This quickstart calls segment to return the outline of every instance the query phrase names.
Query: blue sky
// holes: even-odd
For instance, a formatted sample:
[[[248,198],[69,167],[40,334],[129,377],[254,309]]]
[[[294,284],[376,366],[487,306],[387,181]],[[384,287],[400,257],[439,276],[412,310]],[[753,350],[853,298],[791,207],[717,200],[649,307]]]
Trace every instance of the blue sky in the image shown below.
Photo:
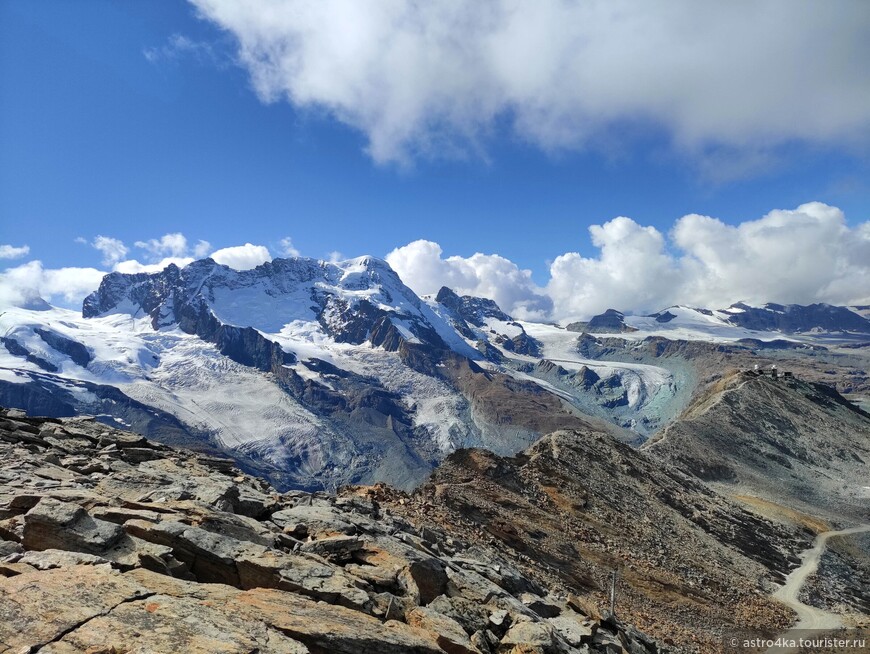
[[[668,235],[684,214],[711,215],[730,227],[758,220],[777,209],[793,210],[810,201],[839,208],[841,225],[853,241],[870,215],[870,162],[867,145],[870,105],[867,94],[842,99],[861,106],[847,116],[832,110],[824,125],[800,124],[805,112],[826,111],[824,104],[784,112],[781,121],[754,121],[737,115],[748,100],[736,98],[733,120],[725,108],[720,122],[698,123],[704,107],[680,91],[619,96],[611,105],[571,99],[557,112],[573,80],[557,80],[531,95],[517,81],[511,93],[479,91],[490,69],[454,85],[429,80],[440,69],[411,71],[370,56],[370,68],[342,66],[343,50],[332,68],[311,64],[338,33],[355,59],[354,44],[365,54],[369,29],[381,40],[391,17],[361,20],[332,33],[324,26],[343,8],[330,2],[335,13],[309,16],[306,29],[272,20],[261,24],[218,0],[197,2],[9,0],[0,4],[0,243],[30,251],[3,263],[11,267],[38,259],[44,268],[107,267],[91,244],[98,234],[125,242],[130,258],[151,262],[158,256],[132,244],[182,232],[192,244],[203,238],[216,249],[252,242],[279,256],[285,236],[306,257],[385,255],[421,238],[441,245],[440,274],[448,279],[441,258],[497,254],[531,273],[525,295],[546,295],[553,280],[552,262],[567,252],[595,262],[603,256],[587,230],[622,215],[663,235],[662,251],[685,270],[681,246]],[[856,15],[823,23],[831,30],[858,30],[829,58],[833,69],[800,73],[801,62],[783,61],[769,71],[799,70],[793,85],[757,108],[757,114],[814,92],[812,84],[842,72],[841,85],[818,93],[847,93],[868,74],[839,65],[861,54],[847,49],[867,34],[867,4],[842,4]],[[264,53],[298,28],[311,50],[292,60],[310,68],[295,76]],[[407,101],[395,87],[365,80],[411,74],[407,84],[423,108],[403,115]],[[824,290],[775,287],[769,299],[825,299]],[[501,300],[532,310],[552,312],[552,302],[529,303],[507,290]],[[493,287],[477,269],[458,275],[472,291]],[[608,82],[592,80],[587,96],[625,93]],[[755,55],[761,59],[779,57],[776,40],[760,40]],[[433,281],[406,261],[407,275],[422,287]],[[747,98],[764,86],[765,78],[748,76]],[[856,300],[866,295],[836,292],[832,301]],[[692,111],[662,109],[678,102],[700,106]],[[712,60],[713,70],[728,78],[728,64]],[[746,295],[740,287],[724,289],[721,298]],[[445,16],[435,13],[417,18],[434,24]],[[643,307],[643,294],[625,299]],[[581,113],[586,121],[580,128],[571,121]],[[585,312],[582,304],[559,314]]]

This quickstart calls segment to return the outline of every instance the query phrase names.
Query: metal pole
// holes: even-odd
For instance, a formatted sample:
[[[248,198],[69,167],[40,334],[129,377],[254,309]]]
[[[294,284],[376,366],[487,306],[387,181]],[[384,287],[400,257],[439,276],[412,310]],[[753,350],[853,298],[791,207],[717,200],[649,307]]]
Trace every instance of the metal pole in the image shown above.
[[[610,600],[610,611],[611,615],[615,616],[616,589],[617,575],[617,570],[613,570],[611,577]]]

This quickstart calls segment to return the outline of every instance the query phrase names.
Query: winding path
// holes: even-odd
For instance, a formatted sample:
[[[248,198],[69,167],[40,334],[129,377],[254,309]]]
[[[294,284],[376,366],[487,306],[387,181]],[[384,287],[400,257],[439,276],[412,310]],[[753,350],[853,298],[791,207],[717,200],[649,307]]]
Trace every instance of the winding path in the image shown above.
[[[771,596],[797,612],[798,620],[788,631],[780,635],[784,638],[791,638],[790,634],[797,630],[827,631],[840,628],[844,626],[839,615],[800,602],[798,596],[805,582],[818,568],[821,557],[830,538],[838,536],[846,536],[870,531],[870,524],[837,531],[829,531],[818,534],[812,547],[802,553],[800,566],[788,575],[783,586]],[[777,648],[771,648],[766,651],[784,653],[793,650]],[[801,633],[806,637],[806,631]]]

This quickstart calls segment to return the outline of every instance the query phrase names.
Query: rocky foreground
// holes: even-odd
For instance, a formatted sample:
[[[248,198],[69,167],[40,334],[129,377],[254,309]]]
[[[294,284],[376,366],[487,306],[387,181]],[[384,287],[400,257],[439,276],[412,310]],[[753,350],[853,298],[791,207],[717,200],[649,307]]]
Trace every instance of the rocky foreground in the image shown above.
[[[229,461],[164,446],[85,418],[39,419],[0,410],[0,653],[73,653],[213,652],[343,654],[441,653],[454,654],[570,654],[580,652],[648,654],[666,651],[660,644],[583,598],[524,573],[493,547],[456,538],[435,527],[417,527],[386,505],[401,507],[412,501],[383,487],[357,488],[336,496],[295,491],[279,494],[262,481],[242,473]]]

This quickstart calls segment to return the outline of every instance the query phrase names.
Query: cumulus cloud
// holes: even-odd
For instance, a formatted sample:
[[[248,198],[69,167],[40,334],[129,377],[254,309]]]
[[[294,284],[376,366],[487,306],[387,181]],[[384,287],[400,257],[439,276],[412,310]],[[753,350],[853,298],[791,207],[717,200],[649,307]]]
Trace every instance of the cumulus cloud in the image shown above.
[[[120,239],[99,235],[90,244],[103,254],[103,264],[107,266],[111,266],[122,260],[127,254],[130,251]]]
[[[506,311],[520,317],[546,318],[564,321],[586,319],[609,308],[636,313],[650,313],[678,303],[720,309],[740,300],[759,305],[766,302],[795,303],[870,304],[870,221],[849,228],[842,210],[815,201],[790,210],[775,210],[757,219],[730,226],[715,218],[691,214],[679,218],[667,235],[622,216],[589,228],[589,237],[597,251],[593,257],[570,252],[558,256],[549,267],[550,278],[545,288],[536,287],[528,273],[500,255],[444,256],[439,244],[421,240],[393,250],[386,258],[406,284],[419,293],[435,293],[443,284],[461,293],[492,298]]]
[[[417,240],[405,246],[394,249],[385,259],[407,285],[419,294],[434,294],[443,286],[448,286],[458,293],[491,298],[504,310],[520,318],[545,318],[552,312],[552,302],[532,281],[530,271],[520,269],[516,264],[501,256],[477,253],[467,258],[458,256],[442,257],[442,248],[435,242],[424,240]]]
[[[127,260],[117,263],[114,267],[114,271],[126,274],[147,273],[153,273],[161,271],[171,264],[182,268],[196,260],[191,257],[167,257],[155,263],[144,264],[136,260]]]
[[[88,267],[45,268],[41,261],[31,261],[0,273],[0,307],[34,305],[40,297],[47,301],[78,308],[86,295],[98,288],[103,277],[110,271],[128,274],[159,272],[171,264],[183,267],[198,259],[208,256],[213,247],[202,239],[192,246],[182,233],[168,233],[159,238],[135,242],[135,247],[145,252],[146,263],[124,257],[131,251],[120,239],[99,235],[89,242],[82,237],[75,238],[75,242],[90,245],[101,253],[104,270]],[[267,248],[249,243],[242,246],[223,248],[210,254],[219,263],[241,270],[252,268],[272,258]],[[27,247],[0,246],[0,255],[6,247],[19,252],[16,256],[24,256],[30,251]]]
[[[870,220],[850,226],[840,209],[816,201],[786,210],[778,210],[731,226],[714,217],[691,214],[678,218],[666,233],[623,216],[589,228],[589,238],[596,251],[591,256],[568,251],[550,263],[548,284],[539,288],[529,273],[501,255],[477,253],[469,257],[445,256],[441,247],[432,241],[418,240],[393,250],[385,257],[407,285],[420,294],[432,294],[447,285],[459,293],[488,297],[517,318],[567,320],[585,319],[610,307],[634,313],[652,312],[677,303],[721,309],[737,301],[795,303],[870,304]],[[26,302],[40,297],[76,306],[87,293],[97,288],[106,271],[93,268],[46,269],[40,261],[32,261],[0,272],[0,306]],[[152,255],[175,254],[149,263],[120,259],[128,250],[120,240],[99,235],[92,243],[117,272],[157,272],[172,262],[181,267],[191,262],[193,251],[178,233],[136,244]],[[267,247],[250,244],[220,249],[210,254],[216,262],[244,271],[272,259]],[[334,251],[329,258],[339,261],[345,257]],[[288,239],[283,252],[293,244]]]
[[[0,307],[24,305],[35,301],[40,297],[50,302],[61,301],[69,305],[79,304],[85,296],[97,288],[106,272],[86,267],[71,267],[56,269],[45,269],[41,261],[35,260],[1,272],[0,275]]]
[[[16,259],[27,255],[30,250],[29,246],[25,245],[18,247],[6,244],[2,244],[0,247],[0,259]]]
[[[271,255],[269,251],[265,246],[247,243],[244,245],[224,248],[216,251],[211,254],[211,258],[218,263],[228,266],[237,270],[246,270],[254,268],[263,263],[271,260]]]
[[[602,225],[594,225],[588,228],[592,242],[599,251],[596,257],[584,257],[574,251],[556,257],[550,267],[550,279],[546,290],[555,302],[557,318],[582,317],[597,313],[611,307],[624,310],[646,310],[652,307],[661,308],[662,303],[674,303],[679,296],[680,274],[677,261],[667,254],[665,237],[653,227],[643,227],[627,217],[618,217]]]
[[[378,162],[405,162],[417,155],[478,151],[496,125],[507,125],[520,137],[547,150],[593,146],[606,147],[641,125],[662,130],[679,151],[708,158],[728,176],[754,170],[776,147],[796,141],[817,144],[867,143],[870,126],[870,49],[870,15],[863,0],[844,0],[836,8],[811,0],[774,0],[762,3],[675,0],[663,4],[616,0],[605,2],[486,0],[482,2],[414,2],[410,0],[251,0],[190,0],[204,17],[236,37],[239,60],[248,71],[257,94],[265,102],[285,100],[298,107],[323,111],[366,134],[369,154]]]
[[[672,231],[673,242],[686,254],[680,261],[683,276],[682,295],[689,302],[710,304],[743,299],[752,302],[776,301],[801,303],[824,302],[839,304],[870,302],[870,221],[850,229],[841,209],[813,201],[792,210],[775,210],[759,219],[732,226],[714,218],[693,214],[682,217]]]
[[[768,302],[807,304],[817,302],[837,304],[862,304],[870,301],[870,221],[850,229],[841,210],[815,201],[790,210],[775,210],[758,219],[730,225],[712,217],[689,214],[678,219],[667,237],[652,227],[643,227],[625,217],[589,229],[593,244],[600,249],[598,255],[589,259],[572,252],[558,257],[550,267],[551,278],[546,290],[554,301],[558,319],[585,318],[611,307],[636,312],[654,311],[677,303],[720,309],[740,300],[756,305]]]

